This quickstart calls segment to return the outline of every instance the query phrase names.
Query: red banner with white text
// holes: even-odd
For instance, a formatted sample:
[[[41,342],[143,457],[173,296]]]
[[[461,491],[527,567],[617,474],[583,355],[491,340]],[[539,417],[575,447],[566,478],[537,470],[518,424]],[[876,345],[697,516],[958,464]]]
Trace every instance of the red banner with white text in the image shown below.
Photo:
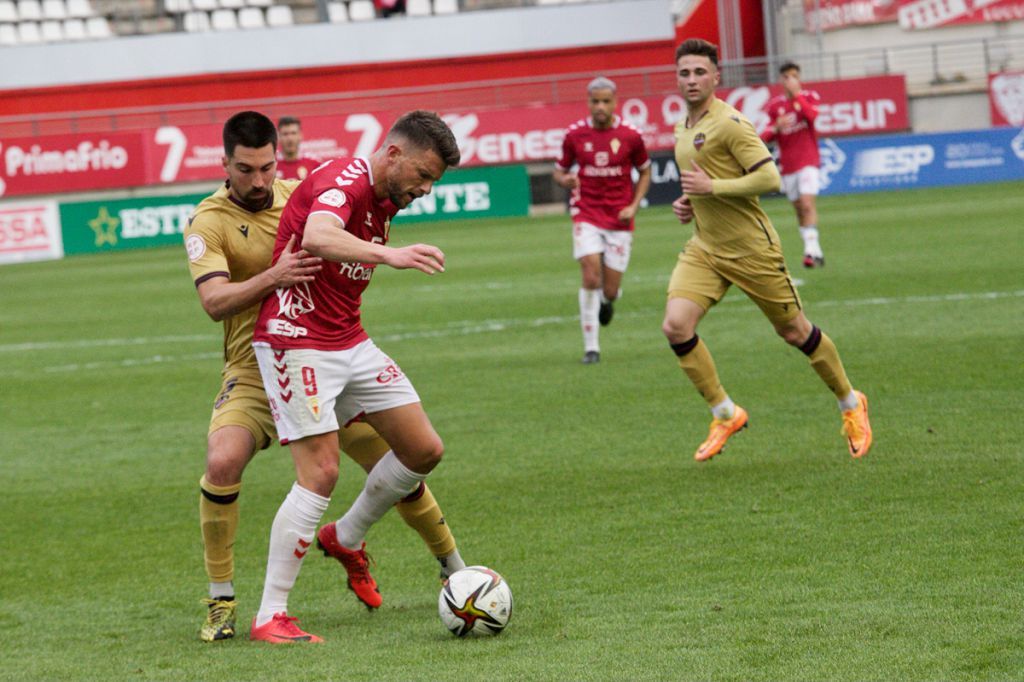
[[[167,184],[223,179],[221,129],[215,125],[166,126],[138,132],[0,140],[0,197]],[[505,109],[464,109],[441,112],[459,140],[463,167],[554,160],[558,155],[567,126],[588,114],[584,101],[571,104],[527,106]],[[901,75],[804,84],[820,93],[822,102],[816,127],[820,135],[829,136],[895,132],[909,128],[907,91]],[[367,156],[377,149],[399,112],[370,112],[303,118],[303,155],[324,160],[339,156]],[[651,151],[673,149],[673,127],[687,109],[681,96],[677,94],[620,99],[620,114],[639,129]],[[761,130],[770,122],[763,108],[771,97],[782,91],[779,85],[722,89],[716,94],[743,112]]]
[[[929,29],[961,24],[1001,22],[1024,20],[1024,0],[804,0],[805,27],[809,32],[834,30],[853,26],[892,22],[898,22],[901,28],[908,31]]]

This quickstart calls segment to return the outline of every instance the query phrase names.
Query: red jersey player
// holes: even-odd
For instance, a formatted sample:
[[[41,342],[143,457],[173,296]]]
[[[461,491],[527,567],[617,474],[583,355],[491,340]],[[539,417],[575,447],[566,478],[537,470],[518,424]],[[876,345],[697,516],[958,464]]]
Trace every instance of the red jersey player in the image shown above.
[[[616,86],[609,78],[597,77],[587,87],[590,117],[569,126],[554,174],[555,181],[571,191],[570,212],[573,223],[574,257],[581,265],[582,285],[579,291],[580,318],[584,344],[583,364],[599,363],[598,321],[604,327],[612,320],[614,302],[621,294],[621,281],[630,257],[635,215],[649,187],[651,176],[650,162],[642,137],[636,129],[616,115]],[[635,187],[632,180],[632,168],[639,169],[639,179]],[[575,165],[578,172],[570,172]]]
[[[773,122],[761,136],[765,142],[775,141],[778,146],[783,190],[795,208],[804,245],[804,266],[810,268],[824,266],[825,260],[819,241],[817,226],[816,196],[819,191],[819,174],[820,158],[817,138],[814,128],[820,97],[817,92],[801,89],[799,65],[787,61],[780,68],[781,82],[785,92],[771,99],[765,108]]]
[[[293,179],[304,180],[321,162],[311,158],[300,156],[300,148],[302,140],[301,122],[298,118],[286,116],[279,119],[277,127],[279,136],[280,156],[277,163],[277,177],[284,179]]]
[[[287,598],[315,534],[319,548],[343,563],[363,550],[365,533],[389,508],[416,489],[440,460],[444,447],[421,405],[417,393],[401,369],[368,338],[360,323],[360,298],[378,264],[400,269],[414,268],[428,274],[444,270],[444,254],[434,246],[419,244],[401,248],[386,247],[392,215],[432,189],[448,167],[459,164],[460,155],[453,133],[435,113],[416,111],[403,115],[388,132],[381,147],[367,159],[345,157],[321,165],[295,190],[282,214],[274,252],[276,261],[292,237],[307,251],[328,261],[312,281],[278,289],[264,300],[256,324],[253,343],[280,441],[290,446],[298,479],[277,513],[271,529],[267,573],[261,605],[249,638],[272,642],[322,641],[298,628],[287,612]],[[361,416],[383,436],[391,448],[372,469],[361,493],[343,518],[315,530],[328,505],[338,474],[338,427]]]

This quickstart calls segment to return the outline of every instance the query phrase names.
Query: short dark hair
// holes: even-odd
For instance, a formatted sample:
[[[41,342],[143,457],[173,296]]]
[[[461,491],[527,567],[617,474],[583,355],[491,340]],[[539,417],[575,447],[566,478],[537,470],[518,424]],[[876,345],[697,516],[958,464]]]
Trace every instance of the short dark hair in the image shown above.
[[[295,125],[301,128],[301,122],[299,118],[292,116],[282,116],[278,121],[277,125],[278,129],[288,125]]]
[[[277,132],[272,122],[267,116],[255,111],[243,111],[232,116],[224,125],[223,134],[224,152],[229,159],[238,145],[253,148],[261,148],[268,144],[272,144],[276,152]]]
[[[792,61],[785,61],[779,68],[779,73],[784,74],[789,71],[794,70],[800,73],[801,70],[799,65]]]
[[[682,56],[691,55],[706,56],[717,68],[718,64],[718,47],[714,44],[702,39],[694,38],[683,41],[677,48],[675,58],[677,62]]]
[[[396,121],[388,132],[386,141],[396,136],[404,139],[420,150],[434,150],[447,166],[457,166],[461,160],[461,156],[455,136],[447,125],[436,113],[423,110],[415,110],[405,114]]]

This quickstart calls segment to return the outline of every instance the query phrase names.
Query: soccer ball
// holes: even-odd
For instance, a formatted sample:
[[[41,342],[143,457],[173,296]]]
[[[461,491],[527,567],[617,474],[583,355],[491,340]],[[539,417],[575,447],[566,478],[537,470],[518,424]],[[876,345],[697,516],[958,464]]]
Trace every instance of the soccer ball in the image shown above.
[[[512,614],[513,600],[509,586],[498,573],[484,566],[471,566],[453,573],[446,582],[440,593],[438,602],[439,614],[444,625],[456,636],[486,636],[499,634],[507,625]]]

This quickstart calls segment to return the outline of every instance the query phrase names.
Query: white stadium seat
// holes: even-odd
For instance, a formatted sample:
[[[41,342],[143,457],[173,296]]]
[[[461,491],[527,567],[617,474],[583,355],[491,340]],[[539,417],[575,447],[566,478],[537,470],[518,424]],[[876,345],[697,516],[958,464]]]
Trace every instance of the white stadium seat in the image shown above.
[[[86,20],[86,32],[89,38],[99,39],[110,38],[114,35],[108,20],[104,17],[93,16]]]
[[[246,0],[246,4],[250,6],[257,7],[269,7],[273,5],[273,0]]]
[[[21,21],[34,21],[42,19],[42,9],[39,0],[18,0],[18,14]]]
[[[349,16],[352,21],[361,21],[370,20],[376,18],[376,14],[372,0],[352,0],[349,5]]]
[[[33,22],[23,22],[18,25],[18,39],[21,44],[32,44],[41,42],[42,39],[38,24]]]
[[[57,21],[44,21],[41,25],[41,33],[42,39],[46,42],[59,42],[64,40],[64,34],[61,22]]]
[[[236,14],[232,9],[219,9],[211,13],[211,26],[214,31],[235,30],[239,27]]]
[[[347,7],[343,2],[328,2],[327,9],[328,19],[330,23],[346,23],[349,19]]]
[[[249,29],[264,28],[266,25],[262,9],[255,7],[247,7],[239,10],[238,14],[239,26],[243,29]]]
[[[431,0],[407,0],[406,5],[406,14],[409,16],[429,16],[431,13]]]
[[[242,9],[245,5],[245,0],[219,0],[219,4],[220,8],[227,9]]]
[[[84,19],[69,19],[64,22],[63,28],[65,39],[68,40],[82,40],[88,37],[87,36]]]
[[[185,14],[183,17],[183,25],[186,32],[204,32],[210,30],[210,23],[209,16],[206,12],[194,11]]]
[[[434,0],[433,9],[435,15],[446,15],[458,13],[458,4],[457,0]]]
[[[275,5],[268,8],[266,14],[267,24],[272,27],[291,26],[294,22],[291,6]]]
[[[168,13],[177,14],[182,14],[191,10],[192,9],[190,0],[164,0],[164,8]]]
[[[197,10],[208,11],[212,11],[218,9],[217,0],[192,0],[193,7]]]
[[[64,0],[43,0],[42,5],[43,18],[51,20],[61,20],[66,19],[68,15]]]
[[[0,24],[0,46],[13,46],[18,44],[18,39],[17,30],[13,24]]]
[[[67,0],[68,15],[71,17],[80,18],[86,18],[94,16],[95,13],[89,0]]]
[[[10,22],[11,23],[17,22],[18,18],[17,10],[13,0],[0,0],[0,23]]]

